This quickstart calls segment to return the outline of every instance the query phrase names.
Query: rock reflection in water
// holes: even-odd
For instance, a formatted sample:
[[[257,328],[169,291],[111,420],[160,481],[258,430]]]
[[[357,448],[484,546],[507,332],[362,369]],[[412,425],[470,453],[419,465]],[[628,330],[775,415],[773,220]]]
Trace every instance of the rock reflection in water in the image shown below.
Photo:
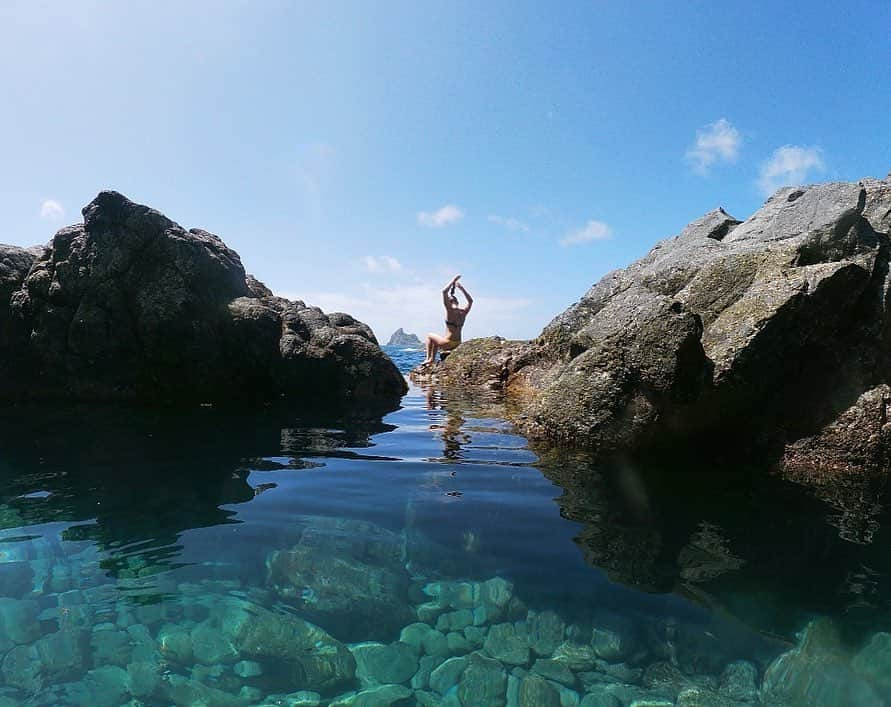
[[[40,407],[22,406],[5,411],[0,419],[0,485],[0,529],[64,521],[64,540],[93,540],[106,554],[104,569],[113,576],[143,575],[175,566],[179,550],[176,539],[185,530],[235,522],[235,511],[224,506],[251,501],[259,491],[247,482],[251,468],[298,469],[321,465],[300,456],[322,457],[368,446],[371,435],[393,428],[378,422],[356,421],[316,420],[310,428],[295,413],[267,408],[244,415],[230,410],[199,409],[184,411],[83,407]]]
[[[840,533],[834,511],[822,503],[823,493],[809,493],[800,486],[772,475],[764,468],[727,464],[719,466],[703,464],[701,460],[653,459],[593,464],[584,454],[536,448],[542,458],[538,468],[564,490],[558,501],[563,516],[585,524],[575,539],[588,562],[607,571],[613,580],[650,592],[677,592],[731,613],[755,627],[791,637],[815,614],[834,616],[840,621],[845,635],[853,640],[878,627],[891,627],[891,588],[888,584],[891,564],[878,543],[851,542],[847,533]],[[857,513],[852,503],[846,504],[847,528],[857,517],[873,526],[872,533],[879,538],[888,522],[875,500],[864,504],[866,513]]]

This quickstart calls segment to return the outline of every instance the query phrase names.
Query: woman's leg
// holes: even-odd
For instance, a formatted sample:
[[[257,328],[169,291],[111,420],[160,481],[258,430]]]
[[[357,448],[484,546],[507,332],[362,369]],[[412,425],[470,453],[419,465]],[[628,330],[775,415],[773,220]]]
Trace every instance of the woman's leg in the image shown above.
[[[426,349],[427,355],[424,364],[433,363],[437,352],[440,347],[447,344],[448,340],[443,337],[432,333],[428,333],[426,341]]]

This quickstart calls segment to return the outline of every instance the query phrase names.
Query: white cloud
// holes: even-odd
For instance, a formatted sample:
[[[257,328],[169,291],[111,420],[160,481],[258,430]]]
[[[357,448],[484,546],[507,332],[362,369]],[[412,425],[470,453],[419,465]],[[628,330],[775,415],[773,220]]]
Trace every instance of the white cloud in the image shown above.
[[[347,312],[372,327],[379,341],[384,343],[397,328],[402,327],[405,331],[417,334],[423,340],[428,331],[442,333],[444,314],[442,303],[441,285],[438,280],[434,283],[419,283],[381,287],[366,283],[362,284],[352,294],[322,291],[294,293],[281,295],[290,299],[300,299],[311,305],[319,306],[326,312],[340,311]],[[533,302],[529,298],[505,297],[480,292],[469,282],[467,286],[474,296],[474,304],[464,329],[464,339],[495,334],[510,336],[514,332],[524,332],[529,326],[528,316],[522,316]]]
[[[58,220],[64,217],[65,213],[63,206],[59,202],[52,199],[46,199],[41,202],[40,217],[49,220]]]
[[[736,160],[742,140],[740,132],[724,117],[697,131],[696,144],[687,151],[686,157],[695,171],[701,174],[708,174],[712,165],[718,162],[732,162]]]
[[[770,159],[762,164],[758,181],[759,188],[766,195],[770,195],[782,186],[791,186],[798,185],[806,181],[809,173],[814,172],[822,172],[825,168],[821,149],[817,147],[807,147],[792,145],[785,145],[775,150]]]
[[[565,236],[560,242],[562,246],[577,245],[594,241],[610,239],[612,235],[612,230],[606,223],[595,220],[590,220],[583,228],[572,231]]]
[[[382,272],[397,272],[402,270],[402,266],[398,259],[391,256],[372,256],[364,256],[361,260],[365,269],[369,272],[377,273]]]
[[[417,220],[420,225],[433,228],[439,228],[461,220],[465,213],[457,206],[449,204],[433,212],[426,212],[422,211],[417,213]]]
[[[529,232],[529,226],[525,223],[515,218],[509,217],[504,217],[496,215],[488,215],[488,221],[501,225],[511,231],[516,231]]]

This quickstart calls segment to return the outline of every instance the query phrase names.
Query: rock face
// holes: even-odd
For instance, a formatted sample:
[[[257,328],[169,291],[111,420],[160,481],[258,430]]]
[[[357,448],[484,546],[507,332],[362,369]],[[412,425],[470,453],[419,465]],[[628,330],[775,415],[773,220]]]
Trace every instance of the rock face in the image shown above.
[[[402,328],[400,327],[392,334],[387,344],[389,346],[396,346],[420,349],[424,346],[423,345],[419,338],[414,334],[404,332]]]
[[[891,361],[888,357],[891,319],[887,314],[891,285],[888,275],[891,216],[891,180],[866,179],[856,183],[833,183],[780,190],[743,223],[718,208],[690,224],[677,236],[657,244],[648,255],[627,268],[605,275],[582,299],[553,320],[532,343],[481,339],[463,344],[437,369],[416,374],[437,379],[447,387],[497,390],[514,402],[515,418],[525,432],[608,452],[687,438],[729,439],[789,446],[790,456],[797,464],[884,467],[888,462],[891,439],[886,423]]]
[[[285,397],[296,401],[365,403],[384,408],[394,408],[406,388],[400,373],[379,348],[370,328],[346,314],[324,314],[320,309],[274,296],[270,290],[245,272],[238,255],[213,234],[197,229],[186,230],[153,209],[133,203],[117,192],[104,191],[83,209],[84,223],[61,229],[40,253],[0,245],[0,398],[108,401],[214,401],[251,398],[266,400]]]

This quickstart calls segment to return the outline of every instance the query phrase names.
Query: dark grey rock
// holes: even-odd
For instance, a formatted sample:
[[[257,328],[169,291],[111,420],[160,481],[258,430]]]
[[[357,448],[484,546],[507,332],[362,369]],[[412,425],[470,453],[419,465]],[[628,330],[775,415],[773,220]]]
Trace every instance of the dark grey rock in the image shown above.
[[[392,335],[387,343],[388,346],[396,346],[417,349],[421,349],[423,345],[420,339],[414,334],[404,332],[400,326]]]
[[[186,230],[153,209],[133,203],[117,192],[103,191],[83,210],[84,223],[62,228],[39,254],[6,246],[0,247],[0,397],[20,399],[213,402],[234,399],[277,400],[283,397],[294,401],[393,409],[406,388],[394,364],[381,351],[370,329],[346,314],[324,314],[321,310],[277,297],[243,269],[239,256],[216,236],[200,229]]]

